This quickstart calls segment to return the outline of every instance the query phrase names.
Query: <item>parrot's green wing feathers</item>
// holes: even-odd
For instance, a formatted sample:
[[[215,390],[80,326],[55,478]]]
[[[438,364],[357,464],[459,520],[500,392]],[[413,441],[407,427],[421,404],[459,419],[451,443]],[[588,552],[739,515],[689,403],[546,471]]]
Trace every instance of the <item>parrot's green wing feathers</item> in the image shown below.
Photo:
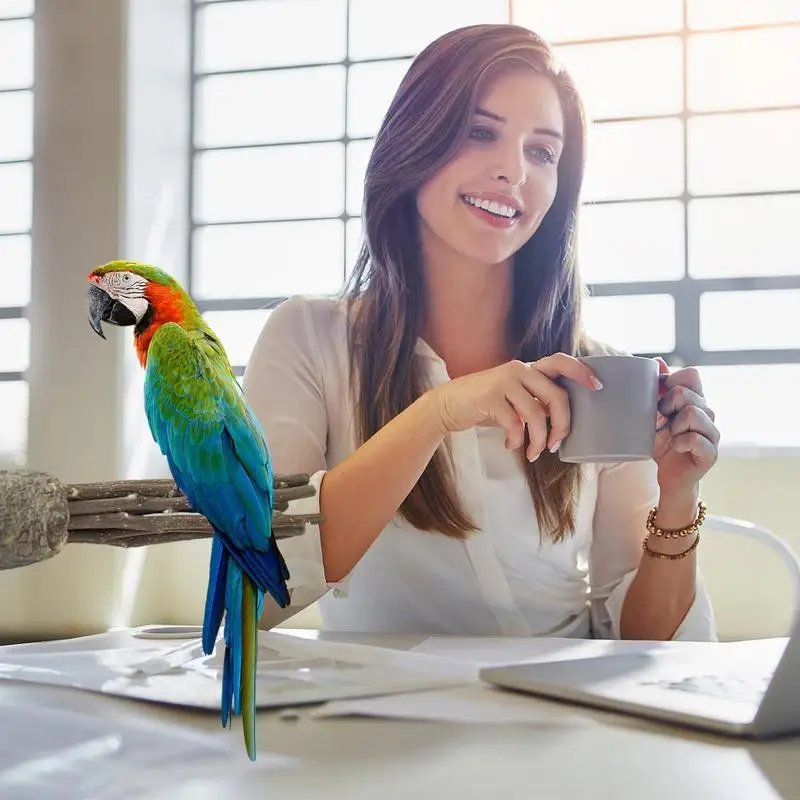
[[[152,435],[168,459],[176,481],[187,496],[203,501],[202,512],[239,547],[265,548],[271,533],[272,477],[268,453],[261,429],[246,403],[221,346],[215,338],[202,331],[186,331],[176,324],[164,324],[154,335],[149,347],[145,380],[145,404]]]

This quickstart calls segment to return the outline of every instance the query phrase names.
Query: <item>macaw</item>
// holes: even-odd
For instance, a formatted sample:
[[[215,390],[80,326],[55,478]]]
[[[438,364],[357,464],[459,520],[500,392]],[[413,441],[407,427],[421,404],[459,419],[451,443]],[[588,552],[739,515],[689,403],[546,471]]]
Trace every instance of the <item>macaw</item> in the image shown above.
[[[286,582],[290,575],[272,532],[273,478],[269,451],[262,430],[233,373],[225,349],[187,293],[174,278],[155,266],[129,261],[112,261],[89,272],[87,296],[91,329],[105,339],[101,322],[134,327],[134,342],[138,358],[145,371],[144,390],[145,411],[152,435],[167,460],[173,478],[195,511],[204,514],[214,529],[202,635],[203,652],[211,655],[225,613],[221,717],[223,726],[228,727],[231,713],[241,714],[247,754],[253,761],[256,756],[255,730],[257,643],[257,623],[266,591],[284,608],[290,603]]]

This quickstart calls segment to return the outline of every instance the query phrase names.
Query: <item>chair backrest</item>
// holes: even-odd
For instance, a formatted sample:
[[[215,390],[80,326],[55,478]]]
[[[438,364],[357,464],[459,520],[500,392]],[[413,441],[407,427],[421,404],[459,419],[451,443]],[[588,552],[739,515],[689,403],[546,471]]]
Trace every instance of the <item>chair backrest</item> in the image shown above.
[[[712,600],[720,639],[728,640],[788,635],[800,607],[800,558],[786,542],[768,528],[745,520],[709,514],[704,522],[704,530],[711,534],[719,533],[733,534],[741,540],[733,543],[728,536],[707,535],[701,549],[701,569]]]

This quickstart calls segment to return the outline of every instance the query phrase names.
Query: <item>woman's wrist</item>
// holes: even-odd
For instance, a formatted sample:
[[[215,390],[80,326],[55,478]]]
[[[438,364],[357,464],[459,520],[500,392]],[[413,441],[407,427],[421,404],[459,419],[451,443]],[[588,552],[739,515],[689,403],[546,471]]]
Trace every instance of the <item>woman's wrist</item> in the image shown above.
[[[679,530],[692,524],[697,517],[699,505],[699,486],[687,490],[667,492],[661,492],[657,506],[657,510],[653,521],[656,527],[666,530]]]
[[[437,390],[435,387],[422,393],[418,399],[408,408],[417,410],[431,434],[441,440],[450,432],[442,414],[441,407],[437,394]]]
[[[655,515],[652,520],[655,527],[667,531],[678,531],[692,525],[698,517],[699,507],[699,488],[695,487],[686,491],[666,493],[662,492],[659,499]],[[689,551],[695,543],[698,532],[676,538],[648,535],[647,540],[647,549],[654,553],[668,555],[677,555]]]

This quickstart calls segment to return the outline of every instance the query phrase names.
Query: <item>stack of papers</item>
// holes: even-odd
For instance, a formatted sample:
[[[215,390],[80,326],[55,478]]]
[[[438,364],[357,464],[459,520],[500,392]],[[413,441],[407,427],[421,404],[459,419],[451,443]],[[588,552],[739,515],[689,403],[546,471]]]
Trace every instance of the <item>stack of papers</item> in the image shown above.
[[[431,636],[412,648],[411,652],[439,658],[448,663],[460,663],[476,672],[483,668],[518,663],[550,663],[609,656],[634,655],[665,657],[669,653],[690,653],[702,662],[741,661],[751,657],[777,660],[786,644],[786,638],[725,643],[592,640],[561,638],[525,638],[482,636],[467,637]],[[511,694],[477,681],[469,685],[429,692],[404,694],[396,697],[378,697],[331,702],[313,713],[316,718],[352,715],[475,723],[525,723],[539,725],[590,725],[597,724],[577,707],[569,709],[564,705],[526,695]]]
[[[50,647],[22,645],[0,648],[0,678],[65,686],[171,705],[219,710],[221,692],[222,648],[218,646],[214,654],[204,656],[199,639],[180,644],[160,642],[143,648],[140,642],[108,648],[101,637],[87,637],[95,641],[80,639],[56,643]],[[434,689],[475,680],[474,668],[424,655],[373,647],[304,639],[275,633],[262,632],[259,644],[259,663],[257,677],[257,704],[260,709],[324,702],[328,700]]]
[[[341,643],[274,632],[260,632],[257,701],[259,709],[280,708],[309,704],[326,704],[312,712],[314,717],[357,715],[470,723],[592,724],[587,715],[528,697],[512,695],[480,682],[479,673],[482,668],[522,662],[547,663],[604,656],[663,653],[690,650],[700,658],[721,657],[741,660],[755,647],[761,654],[766,649],[778,656],[786,640],[726,643],[646,642],[552,638],[467,637],[431,636],[408,651],[370,645]],[[218,710],[221,690],[221,648],[210,656],[203,655],[199,639],[186,642],[141,640],[124,631],[58,642],[0,647],[0,679],[53,684],[162,704]]]

